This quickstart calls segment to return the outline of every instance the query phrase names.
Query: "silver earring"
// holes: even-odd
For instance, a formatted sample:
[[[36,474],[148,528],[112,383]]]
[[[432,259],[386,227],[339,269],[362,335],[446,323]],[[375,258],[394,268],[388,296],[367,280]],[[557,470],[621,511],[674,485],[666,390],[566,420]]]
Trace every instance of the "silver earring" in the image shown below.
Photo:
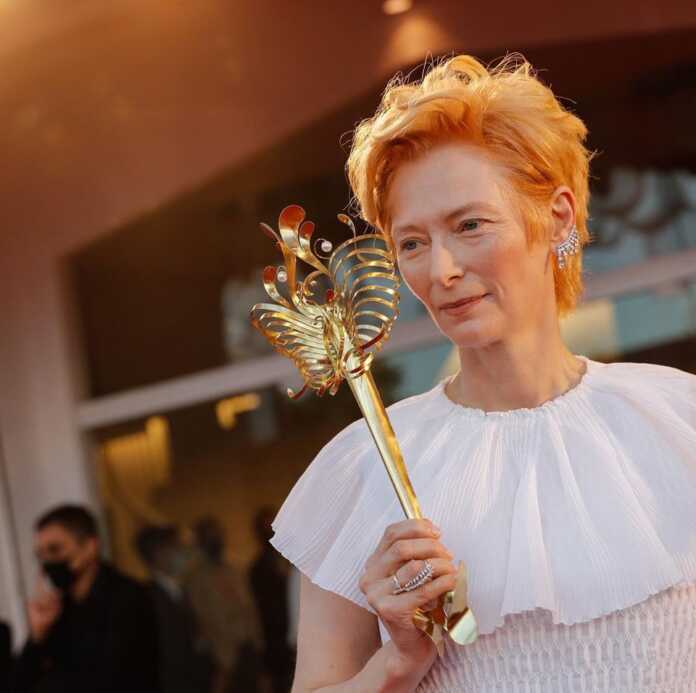
[[[559,269],[564,269],[566,265],[566,257],[577,254],[580,248],[580,242],[577,228],[574,224],[567,238],[556,247],[555,251]]]

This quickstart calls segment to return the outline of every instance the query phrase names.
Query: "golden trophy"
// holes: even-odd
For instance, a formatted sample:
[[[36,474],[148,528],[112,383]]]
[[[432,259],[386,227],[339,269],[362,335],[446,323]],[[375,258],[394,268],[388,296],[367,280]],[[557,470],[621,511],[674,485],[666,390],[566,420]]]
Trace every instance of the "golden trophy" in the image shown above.
[[[281,267],[266,266],[263,276],[264,286],[273,303],[258,303],[251,308],[251,323],[262,332],[276,350],[294,361],[304,380],[304,386],[297,394],[288,388],[289,397],[297,398],[309,388],[321,395],[336,393],[342,381],[346,380],[365,419],[406,517],[411,519],[422,517],[418,501],[408,475],[396,437],[370,370],[374,355],[384,344],[398,315],[399,280],[392,251],[386,239],[379,233],[358,234],[350,217],[340,213],[337,218],[350,228],[351,236],[336,248],[326,239],[313,239],[315,224],[305,219],[305,211],[296,204],[284,208],[279,217],[279,234],[264,223],[261,228],[275,240],[285,260]],[[467,579],[465,566],[460,562],[456,588],[444,596],[436,608],[428,612],[417,611],[413,622],[431,638],[441,654],[445,635],[460,645],[472,643],[477,637],[476,621],[467,603]],[[313,269],[301,280],[298,276],[298,259]]]

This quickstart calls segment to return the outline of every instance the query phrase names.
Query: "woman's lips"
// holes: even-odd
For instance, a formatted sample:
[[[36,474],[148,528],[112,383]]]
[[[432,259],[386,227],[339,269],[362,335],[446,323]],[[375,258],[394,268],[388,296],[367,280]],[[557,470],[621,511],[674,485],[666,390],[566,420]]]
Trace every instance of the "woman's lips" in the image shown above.
[[[458,301],[445,304],[441,306],[440,310],[450,316],[459,316],[469,311],[483,299],[487,294],[466,298]]]

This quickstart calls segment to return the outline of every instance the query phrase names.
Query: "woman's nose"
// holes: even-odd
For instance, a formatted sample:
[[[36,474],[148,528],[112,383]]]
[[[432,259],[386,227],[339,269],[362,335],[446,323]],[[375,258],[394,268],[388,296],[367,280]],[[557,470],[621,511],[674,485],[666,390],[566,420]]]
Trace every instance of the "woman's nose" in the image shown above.
[[[449,248],[441,244],[433,244],[431,252],[431,282],[438,283],[448,287],[454,280],[463,276],[463,270],[461,264],[453,254]]]

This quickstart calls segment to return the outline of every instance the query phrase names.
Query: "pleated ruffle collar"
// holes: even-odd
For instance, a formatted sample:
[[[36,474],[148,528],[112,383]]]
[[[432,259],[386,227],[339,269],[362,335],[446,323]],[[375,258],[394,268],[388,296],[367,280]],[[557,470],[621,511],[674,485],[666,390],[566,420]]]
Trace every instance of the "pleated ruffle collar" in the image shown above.
[[[442,397],[444,408],[460,415],[476,418],[509,419],[541,415],[547,410],[561,407],[570,401],[579,396],[588,388],[596,372],[596,367],[603,365],[592,361],[584,356],[575,356],[585,362],[585,371],[576,385],[567,391],[535,407],[514,409],[501,411],[488,411],[478,408],[462,405],[450,399],[445,390],[451,378],[442,379],[430,393],[434,398]]]
[[[441,527],[443,543],[469,568],[469,602],[484,635],[503,625],[506,615],[541,608],[551,612],[554,623],[574,624],[631,606],[673,585],[696,581],[696,377],[674,369],[640,364],[602,364],[587,360],[588,368],[579,384],[563,395],[536,408],[489,413],[464,407],[449,400],[441,383],[427,393],[400,402],[388,409],[424,514]],[[274,523],[273,545],[316,583],[369,609],[358,585],[365,560],[376,547],[386,526],[403,517],[364,422],[355,422],[325,446],[291,492]]]

